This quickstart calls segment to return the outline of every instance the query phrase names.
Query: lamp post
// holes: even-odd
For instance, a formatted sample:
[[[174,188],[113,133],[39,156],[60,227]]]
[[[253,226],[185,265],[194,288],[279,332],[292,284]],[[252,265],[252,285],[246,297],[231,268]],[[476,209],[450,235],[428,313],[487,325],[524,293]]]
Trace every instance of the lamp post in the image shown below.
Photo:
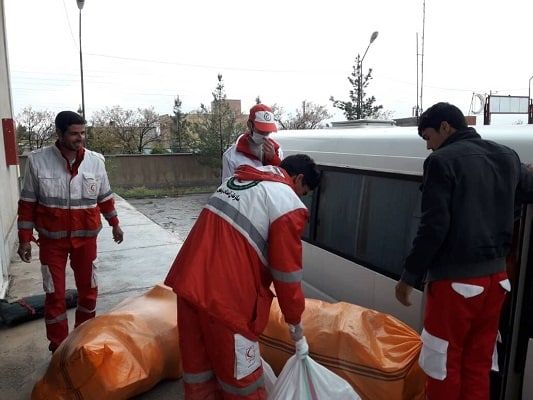
[[[81,23],[82,19],[82,14],[81,12],[84,6],[84,4],[85,0],[76,0],[79,11],[79,45],[80,67],[81,84],[82,106],[81,104],[82,112],[82,116],[85,120],[85,113],[84,90],[83,69],[82,50],[82,39],[81,41],[82,33],[82,27]]]
[[[378,31],[374,31],[371,36],[370,39],[369,43],[362,57],[359,62],[359,83],[358,104],[358,119],[361,119],[362,115],[362,110],[363,90],[362,86],[363,84],[362,75],[363,73],[362,68],[362,64],[364,59],[371,44],[374,42],[378,35]]]
[[[528,94],[528,124],[533,124],[533,104],[531,101],[531,82],[533,78],[533,76],[532,75],[529,79]]]

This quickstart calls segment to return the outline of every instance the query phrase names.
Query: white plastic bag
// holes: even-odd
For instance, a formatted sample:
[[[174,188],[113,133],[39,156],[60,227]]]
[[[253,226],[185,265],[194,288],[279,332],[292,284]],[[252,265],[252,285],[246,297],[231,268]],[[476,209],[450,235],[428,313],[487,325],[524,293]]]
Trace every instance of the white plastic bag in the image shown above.
[[[263,373],[265,384],[265,389],[267,394],[271,393],[272,392],[276,382],[277,378],[274,372],[269,364],[262,358],[261,359],[262,363]]]
[[[308,354],[308,344],[304,337],[296,343],[296,354],[289,358],[276,381],[274,388],[268,395],[268,400],[328,400],[332,399],[339,400],[360,400],[360,398],[346,381],[310,358]]]

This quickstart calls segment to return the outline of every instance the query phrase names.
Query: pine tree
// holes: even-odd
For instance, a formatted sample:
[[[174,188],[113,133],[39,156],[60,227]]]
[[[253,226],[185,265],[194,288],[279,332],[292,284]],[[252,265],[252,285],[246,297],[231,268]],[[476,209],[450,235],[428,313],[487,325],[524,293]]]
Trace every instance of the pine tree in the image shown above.
[[[171,130],[172,134],[171,145],[171,149],[173,153],[183,152],[186,147],[188,143],[187,131],[187,127],[188,123],[186,119],[188,114],[182,112],[182,102],[178,94],[174,100],[173,113],[171,117],[173,123]]]
[[[244,128],[241,124],[237,123],[237,119],[235,114],[226,101],[226,95],[222,75],[218,74],[218,83],[214,92],[212,92],[213,99],[210,110],[205,104],[201,104],[200,115],[200,121],[193,124],[193,129],[197,137],[195,148],[200,156],[200,160],[205,164],[221,168],[221,162],[223,153],[236,139],[238,135]]]
[[[367,74],[362,75],[360,56],[358,53],[352,72],[348,79],[352,87],[349,93],[350,101],[335,100],[333,96],[330,97],[334,107],[341,109],[344,113],[347,120],[363,119],[368,117],[373,118],[379,117],[380,111],[383,107],[382,105],[374,105],[376,99],[374,96],[366,97],[365,89],[367,88],[372,78],[372,69],[370,68]],[[359,96],[361,96],[361,107],[359,107]]]

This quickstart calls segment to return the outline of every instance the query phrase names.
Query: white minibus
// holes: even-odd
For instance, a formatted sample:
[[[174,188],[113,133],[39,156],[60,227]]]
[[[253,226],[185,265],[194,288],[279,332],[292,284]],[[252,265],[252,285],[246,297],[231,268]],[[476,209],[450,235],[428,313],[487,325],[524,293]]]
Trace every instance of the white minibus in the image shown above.
[[[310,211],[310,219],[304,234],[304,287],[306,296],[331,301],[346,301],[393,315],[420,332],[422,325],[423,295],[422,288],[414,293],[412,307],[405,307],[396,301],[394,287],[401,273],[403,261],[409,250],[418,227],[420,216],[420,186],[424,160],[429,154],[425,141],[420,138],[415,127],[375,127],[357,128],[281,131],[272,136],[281,144],[285,155],[304,153],[312,157],[319,166],[323,175],[320,187],[304,199]],[[501,324],[500,371],[492,376],[492,399],[533,399],[533,247],[531,243],[531,231],[533,223],[533,205],[524,205],[515,230],[515,256],[509,258],[509,273],[512,284],[512,291],[502,313]],[[529,125],[476,127],[482,137],[514,148],[524,163],[533,163],[533,126]]]

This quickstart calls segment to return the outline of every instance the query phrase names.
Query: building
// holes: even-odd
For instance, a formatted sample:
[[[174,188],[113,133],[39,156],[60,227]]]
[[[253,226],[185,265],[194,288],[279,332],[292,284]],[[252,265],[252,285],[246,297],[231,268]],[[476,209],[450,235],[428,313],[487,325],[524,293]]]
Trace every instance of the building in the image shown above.
[[[5,24],[4,1],[0,0],[0,46],[0,118],[2,119],[0,139],[0,234],[1,241],[0,248],[0,298],[5,298],[8,286],[8,270],[11,258],[14,257],[17,231],[16,221],[17,217],[17,205],[19,197],[19,188],[18,184],[19,170],[17,162],[16,135],[14,127],[8,60],[6,41]]]
[[[246,126],[248,115],[242,113],[241,106],[241,100],[229,99],[222,101],[228,105],[229,110],[232,112],[236,119],[236,122],[242,124]],[[188,113],[186,117],[187,122],[191,124],[201,122],[206,113],[199,111],[193,111]],[[214,100],[211,104],[211,109],[215,107]]]

